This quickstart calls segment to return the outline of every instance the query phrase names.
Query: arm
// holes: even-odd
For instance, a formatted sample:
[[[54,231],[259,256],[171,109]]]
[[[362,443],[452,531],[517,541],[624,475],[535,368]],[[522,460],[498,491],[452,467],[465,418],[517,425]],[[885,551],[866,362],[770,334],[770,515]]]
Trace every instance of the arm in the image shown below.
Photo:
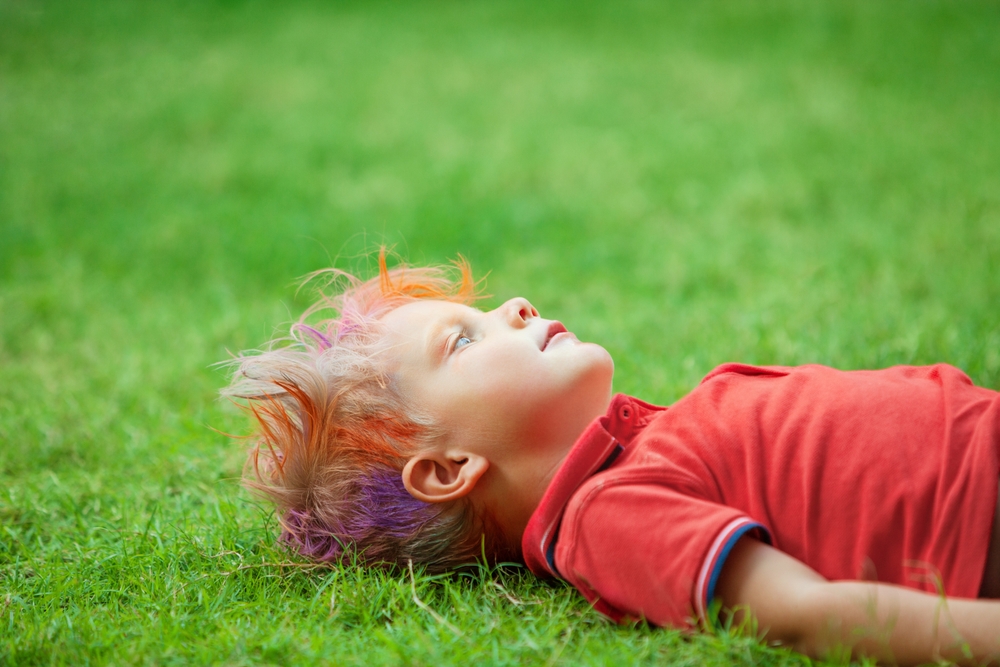
[[[962,664],[996,663],[1000,655],[1000,602],[949,598],[892,585],[857,581],[828,581],[799,561],[756,540],[743,538],[736,544],[724,565],[716,590],[726,609],[735,609],[737,616],[743,613],[739,608],[750,609],[769,642],[780,642],[812,657],[821,657],[840,647],[849,648],[854,656],[869,656],[903,665],[919,664],[944,658]]]

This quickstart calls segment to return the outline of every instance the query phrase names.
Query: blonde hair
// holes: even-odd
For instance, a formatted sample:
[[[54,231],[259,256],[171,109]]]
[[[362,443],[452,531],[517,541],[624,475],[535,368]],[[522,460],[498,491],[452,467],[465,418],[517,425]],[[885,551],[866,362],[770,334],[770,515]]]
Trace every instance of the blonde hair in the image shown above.
[[[409,456],[427,445],[437,434],[436,424],[411,408],[380,361],[381,317],[396,308],[422,298],[472,304],[479,298],[469,263],[461,257],[449,267],[387,267],[384,248],[378,255],[378,275],[365,281],[333,268],[310,275],[305,281],[326,279],[318,300],[292,327],[290,337],[275,340],[265,352],[237,356],[232,381],[222,394],[240,400],[256,420],[244,484],[274,503],[282,528],[281,539],[305,556],[320,561],[337,561],[351,553],[367,564],[405,566],[409,559],[437,572],[475,561],[481,554],[494,561],[510,555],[502,535],[489,513],[477,510],[468,499],[431,505],[415,499],[405,490],[400,473]]]

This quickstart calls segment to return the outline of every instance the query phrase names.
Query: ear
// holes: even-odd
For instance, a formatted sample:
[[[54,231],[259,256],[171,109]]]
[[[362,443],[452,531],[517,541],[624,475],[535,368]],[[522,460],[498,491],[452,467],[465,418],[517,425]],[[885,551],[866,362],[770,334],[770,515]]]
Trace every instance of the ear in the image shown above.
[[[489,461],[480,455],[463,453],[459,454],[428,451],[414,456],[407,462],[402,471],[402,478],[407,491],[415,498],[424,502],[432,503],[447,502],[464,497],[472,491],[479,479],[489,467]]]

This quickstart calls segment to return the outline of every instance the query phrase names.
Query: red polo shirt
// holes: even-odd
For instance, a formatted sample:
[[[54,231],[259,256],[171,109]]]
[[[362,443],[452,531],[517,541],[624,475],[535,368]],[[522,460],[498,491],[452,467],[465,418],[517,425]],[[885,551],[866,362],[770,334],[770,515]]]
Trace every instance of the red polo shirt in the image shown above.
[[[939,584],[949,596],[976,597],[983,575],[1000,474],[1000,393],[974,386],[963,372],[946,365],[846,372],[815,365],[790,368],[726,364],[712,371],[693,392],[666,409],[621,394],[614,398],[607,414],[592,423],[571,450],[529,522],[522,541],[524,560],[536,575],[561,577],[579,589],[598,610],[614,619],[643,618],[657,625],[683,626],[704,617],[726,557],[737,540],[748,532],[803,562],[828,579],[871,579],[934,592]]]

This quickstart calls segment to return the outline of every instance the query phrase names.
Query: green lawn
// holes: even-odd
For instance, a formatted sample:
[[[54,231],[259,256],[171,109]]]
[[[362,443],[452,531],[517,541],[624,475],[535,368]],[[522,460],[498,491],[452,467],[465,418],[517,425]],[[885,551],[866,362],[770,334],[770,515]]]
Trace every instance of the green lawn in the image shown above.
[[[802,2],[795,0],[587,3],[538,1],[314,2],[0,0],[0,663],[450,664],[799,664],[800,658],[732,635],[686,637],[671,631],[609,625],[568,588],[537,583],[519,569],[438,578],[309,568],[274,545],[275,520],[238,486],[243,446],[218,432],[246,433],[244,416],[215,397],[227,378],[213,363],[272,338],[308,303],[293,287],[300,275],[331,264],[365,270],[365,251],[386,242],[414,262],[442,262],[462,252],[487,279],[492,303],[519,294],[611,351],[617,363],[616,388],[660,403],[674,402],[719,362],[822,363],[851,368],[945,361],[960,366],[979,384],[1000,389],[1000,2]]]

